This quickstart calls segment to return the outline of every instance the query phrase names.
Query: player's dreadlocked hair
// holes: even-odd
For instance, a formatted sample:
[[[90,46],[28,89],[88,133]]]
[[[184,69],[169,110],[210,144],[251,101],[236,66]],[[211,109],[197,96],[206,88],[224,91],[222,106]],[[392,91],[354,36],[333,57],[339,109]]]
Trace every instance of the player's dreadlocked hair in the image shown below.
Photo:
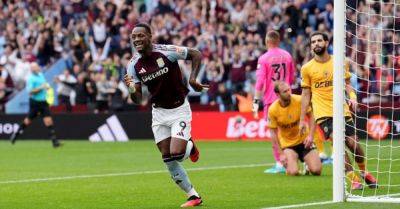
[[[150,35],[152,33],[150,25],[146,23],[139,23],[135,25],[134,28],[138,27],[142,27],[146,29],[146,33],[147,31]]]

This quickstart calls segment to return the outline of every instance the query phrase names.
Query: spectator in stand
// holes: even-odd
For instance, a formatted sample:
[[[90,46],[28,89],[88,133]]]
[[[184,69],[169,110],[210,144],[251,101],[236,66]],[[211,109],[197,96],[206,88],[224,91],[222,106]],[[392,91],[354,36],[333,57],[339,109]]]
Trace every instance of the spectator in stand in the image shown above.
[[[7,100],[8,97],[12,94],[13,90],[13,82],[10,76],[5,68],[6,63],[6,59],[5,57],[1,57],[0,60],[0,112],[3,112],[4,110],[4,104]]]
[[[108,56],[108,55],[110,48],[111,38],[107,38],[103,45],[102,43],[98,42],[97,43],[102,47],[96,47],[96,45],[94,39],[91,37],[89,37],[90,46],[91,54],[92,59],[94,63],[98,63],[98,64],[105,60]]]
[[[118,80],[118,77],[114,76],[112,76],[111,79],[111,83],[113,90],[114,88],[114,93],[111,94],[110,103],[111,104],[110,107],[112,111],[123,111],[128,97],[129,96],[129,92],[126,86],[123,82]]]
[[[77,79],[77,85],[76,83],[75,88],[76,96],[75,101],[77,105],[86,105],[88,104],[89,92],[90,84],[91,83],[87,83],[88,81],[88,76],[86,72],[82,72],[78,74]],[[93,92],[93,90],[90,90],[91,91]]]
[[[103,112],[106,113],[109,111],[110,107],[109,102],[110,104],[110,95],[115,93],[116,89],[114,84],[113,86],[113,82],[108,81],[105,72],[101,72],[96,74],[96,86],[97,90],[96,101],[96,106],[95,113],[99,113]]]
[[[224,83],[219,83],[218,86],[218,91],[217,93],[216,102],[219,106],[220,113],[221,112],[232,111],[234,110],[232,94],[226,87]],[[242,87],[237,87],[240,88]]]
[[[209,61],[206,58],[205,65],[205,82],[206,84],[207,82],[210,87],[207,93],[211,102],[215,102],[216,100],[218,90],[218,86],[221,82],[223,78],[223,76],[225,72],[223,64],[221,59],[217,59],[219,60],[217,62],[213,60]]]
[[[230,75],[229,78],[232,84],[232,89],[235,91],[237,91],[239,86],[243,87],[246,80],[246,66],[244,60],[242,60],[240,53],[241,49],[240,51],[241,47],[238,45],[236,45],[234,49],[234,51],[232,61],[229,70]]]
[[[236,99],[237,109],[240,111],[238,112],[247,113],[251,113],[252,111],[253,100],[253,96],[249,93],[246,93],[248,92],[242,90],[234,94],[234,95]]]
[[[383,64],[382,68],[378,69],[376,73],[377,82],[378,92],[381,97],[382,97],[381,102],[389,102],[389,101],[391,98],[391,91],[393,84],[393,80],[394,80],[393,76],[390,71],[385,64],[384,66]]]
[[[92,26],[93,35],[93,39],[92,39],[97,46],[104,46],[105,43],[107,38],[106,18],[105,16],[101,16],[96,19]],[[99,55],[101,54],[100,52]]]
[[[4,105],[6,101],[6,94],[7,94],[5,82],[1,79],[0,80],[0,113],[4,112]]]
[[[71,74],[67,68],[63,73],[55,78],[55,82],[58,83],[57,94],[58,92],[58,98],[59,104],[64,105],[65,105],[67,113],[72,111],[72,105],[70,104],[75,104],[75,100],[76,96],[75,87],[77,83],[77,82],[76,78],[72,75]]]

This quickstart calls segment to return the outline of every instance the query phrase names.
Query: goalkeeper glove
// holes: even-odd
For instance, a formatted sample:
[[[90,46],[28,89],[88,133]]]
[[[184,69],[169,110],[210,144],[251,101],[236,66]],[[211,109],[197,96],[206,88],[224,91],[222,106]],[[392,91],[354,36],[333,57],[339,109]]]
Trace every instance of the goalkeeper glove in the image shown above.
[[[253,101],[252,110],[254,118],[258,119],[259,103],[259,99],[254,99]]]

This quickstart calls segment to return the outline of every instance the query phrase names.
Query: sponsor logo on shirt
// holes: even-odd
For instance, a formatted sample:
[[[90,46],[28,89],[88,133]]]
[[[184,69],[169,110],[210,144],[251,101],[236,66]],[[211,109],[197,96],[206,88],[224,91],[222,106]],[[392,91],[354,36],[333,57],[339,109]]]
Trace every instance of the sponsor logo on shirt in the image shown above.
[[[294,122],[289,124],[280,124],[278,125],[284,129],[287,129],[292,128],[298,125],[299,124],[299,120],[298,120]]]
[[[143,74],[147,72],[146,71],[143,67],[139,72],[139,74]]]
[[[333,81],[331,80],[328,81],[316,82],[314,86],[316,88],[321,88],[333,86]]]
[[[163,75],[167,73],[168,73],[169,70],[168,67],[165,67],[155,72],[148,75],[146,75],[142,77],[142,81],[145,82],[150,81]]]

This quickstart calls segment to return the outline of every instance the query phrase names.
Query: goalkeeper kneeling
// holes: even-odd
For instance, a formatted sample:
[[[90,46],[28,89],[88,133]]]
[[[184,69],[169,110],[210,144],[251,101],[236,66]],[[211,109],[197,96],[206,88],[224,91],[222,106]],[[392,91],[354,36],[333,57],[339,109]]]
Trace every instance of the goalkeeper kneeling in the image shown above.
[[[309,118],[309,130],[301,134],[299,127],[301,108],[301,95],[292,95],[289,85],[281,81],[277,81],[274,86],[274,91],[277,95],[279,99],[272,103],[268,112],[268,127],[270,127],[272,143],[278,144],[280,155],[280,160],[285,167],[287,175],[300,175],[298,161],[305,162],[307,169],[313,175],[321,175],[322,165],[318,153],[315,148],[313,141],[315,130],[315,124],[311,108],[308,112]]]

